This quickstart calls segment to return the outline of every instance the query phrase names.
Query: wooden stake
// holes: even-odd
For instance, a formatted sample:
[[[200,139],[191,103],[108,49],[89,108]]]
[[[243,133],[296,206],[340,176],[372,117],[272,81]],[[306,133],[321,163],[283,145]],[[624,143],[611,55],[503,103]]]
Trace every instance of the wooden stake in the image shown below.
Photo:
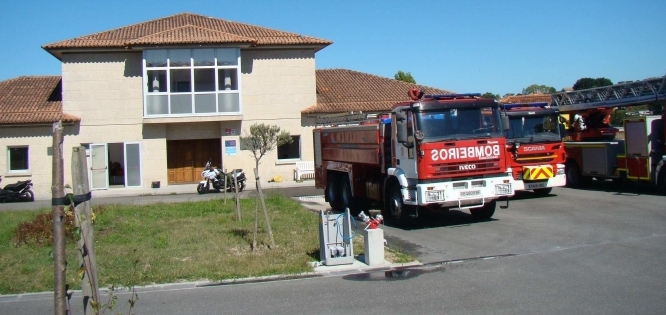
[[[52,197],[55,202],[52,208],[53,241],[54,275],[54,311],[56,315],[65,315],[67,312],[66,274],[65,230],[65,220],[64,205],[57,203],[62,203],[65,197],[64,184],[64,167],[62,146],[64,141],[62,122],[58,121],[53,124],[52,167]]]
[[[95,310],[91,305],[91,300],[100,305],[99,291],[97,279],[95,251],[94,250],[94,240],[92,224],[92,214],[90,205],[90,201],[84,201],[75,206],[75,223],[81,230],[79,239],[77,243],[78,249],[78,258],[80,268],[84,268],[84,272],[81,281],[84,314],[89,315],[96,314]],[[84,146],[73,148],[72,161],[72,170],[73,192],[74,196],[85,196],[90,193],[86,155]]]

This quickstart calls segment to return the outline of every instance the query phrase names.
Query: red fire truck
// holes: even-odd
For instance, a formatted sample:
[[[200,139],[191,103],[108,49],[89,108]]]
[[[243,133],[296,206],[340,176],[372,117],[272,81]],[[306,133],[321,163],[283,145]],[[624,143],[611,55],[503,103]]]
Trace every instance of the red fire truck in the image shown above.
[[[656,185],[666,194],[666,121],[665,117],[666,109],[659,115],[651,115],[624,119],[624,139],[616,139],[618,129],[610,125],[610,114],[618,107],[642,105],[666,100],[666,76],[662,77],[624,83],[598,88],[552,94],[551,104],[562,113],[569,114],[571,123],[568,135],[573,141],[564,142],[567,156],[566,167],[567,185],[573,187],[588,183],[593,179],[601,180],[610,179],[617,181],[631,180],[648,182]]]
[[[507,143],[506,147],[509,165],[514,179],[513,185],[514,191],[530,190],[539,195],[547,195],[552,191],[552,187],[564,186],[566,182],[565,175],[565,158],[564,147],[562,143],[563,127],[559,122],[560,118],[557,110],[549,107],[547,102],[536,102],[532,103],[512,104],[501,104],[502,111],[509,121],[509,128],[505,133]]]
[[[488,219],[494,214],[497,200],[502,197],[508,197],[514,194],[511,182],[511,175],[506,166],[505,142],[498,103],[492,99],[479,98],[480,94],[461,94],[427,95],[410,91],[413,101],[395,104],[390,113],[373,119],[365,117],[318,117],[318,123],[330,126],[314,128],[315,186],[325,189],[325,198],[335,211],[347,208],[356,213],[361,205],[376,201],[382,204],[383,214],[387,222],[402,225],[418,215],[420,209],[444,210],[451,209],[468,209],[475,218]]]

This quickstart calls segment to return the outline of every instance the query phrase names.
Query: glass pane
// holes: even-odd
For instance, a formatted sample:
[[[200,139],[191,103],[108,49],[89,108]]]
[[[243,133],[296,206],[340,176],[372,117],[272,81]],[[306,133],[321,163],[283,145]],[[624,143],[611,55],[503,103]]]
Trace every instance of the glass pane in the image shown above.
[[[300,136],[291,136],[292,142],[289,144],[282,145],[277,147],[278,155],[278,159],[300,159]]]
[[[187,94],[185,95],[170,95],[171,105],[170,103],[171,109],[170,114],[192,114],[192,94]]]
[[[215,50],[213,49],[194,49],[193,52],[194,66],[214,66]]]
[[[169,50],[169,62],[170,66],[177,66],[175,67],[184,66],[190,66],[191,64],[190,57],[191,53],[191,49],[171,49],[173,50]]]
[[[235,48],[221,48],[216,50],[217,64],[218,66],[229,65],[238,65],[238,62],[239,50]]]
[[[28,147],[22,147],[18,148],[9,148],[9,170],[13,171],[20,170],[28,170],[29,168]]]
[[[168,100],[167,95],[147,95],[146,98],[146,116],[153,115],[163,115],[168,114]]]
[[[237,69],[233,68],[234,69],[218,69],[218,78],[219,82],[218,85],[218,90],[238,90]]]
[[[191,73],[190,69],[171,69],[170,72],[171,89],[170,92],[191,92]]]
[[[126,186],[141,186],[141,175],[140,152],[140,143],[125,143],[126,167]]]
[[[215,96],[214,92],[210,94],[195,94],[195,113],[215,113],[216,111]]]
[[[148,78],[147,76],[148,93],[155,92],[167,92],[167,83],[166,74],[167,74],[166,70],[148,70],[147,72]]]
[[[146,60],[146,66],[149,67],[165,67],[167,64],[167,51],[165,50],[148,50],[144,51],[144,57]]]
[[[108,187],[108,181],[107,158],[107,148],[105,144],[96,144],[90,146],[91,158],[91,173],[92,177],[91,186],[92,189],[103,189]]]
[[[238,93],[218,93],[219,113],[234,112],[240,112],[239,97]]]
[[[215,91],[215,71],[213,68],[199,69],[194,68],[195,91],[200,92]]]

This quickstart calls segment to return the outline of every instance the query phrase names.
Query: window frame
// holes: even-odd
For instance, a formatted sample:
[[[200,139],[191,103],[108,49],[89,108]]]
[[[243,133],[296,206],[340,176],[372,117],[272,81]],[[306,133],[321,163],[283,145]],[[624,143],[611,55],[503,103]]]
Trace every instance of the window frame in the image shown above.
[[[241,57],[240,48],[217,47],[219,48],[187,48],[165,49],[144,49],[142,62],[143,66],[142,80],[143,84],[143,118],[233,115],[238,115],[242,113]],[[181,71],[189,69],[189,86],[188,91],[178,92],[172,92],[172,86],[177,83],[172,81],[172,71]],[[198,82],[196,74],[200,74],[212,70],[212,89],[208,87],[206,91],[197,91],[198,83],[210,84],[211,82]],[[220,89],[222,78],[219,73],[224,70],[231,70],[231,85],[235,90],[228,90]],[[179,98],[184,102],[180,109],[185,109],[189,103],[190,112],[171,113],[174,109],[172,103],[175,97]],[[178,55],[180,60],[184,51],[189,51],[189,66],[186,61],[172,66],[171,58],[172,54]],[[151,79],[155,78],[155,74],[158,74],[160,90],[154,93]],[[210,54],[206,54],[204,50],[212,50],[212,60],[203,59],[202,65],[194,58],[198,55],[210,58]],[[211,102],[203,102],[201,107],[197,107],[197,100],[209,99],[211,95],[214,101],[214,111],[210,111],[213,105]],[[158,59],[149,59],[151,53],[158,56]],[[154,107],[155,113],[149,113],[149,108]],[[230,99],[230,103],[221,102],[225,98]],[[166,55],[165,61],[158,60]],[[189,96],[189,102],[185,98],[181,96]],[[153,62],[158,66],[148,65]],[[164,76],[164,82],[160,81]]]
[[[19,174],[30,173],[30,150],[28,145],[19,145],[15,146],[7,146],[7,174]],[[25,163],[27,167],[24,169],[12,169],[12,149],[26,149],[25,156]]]

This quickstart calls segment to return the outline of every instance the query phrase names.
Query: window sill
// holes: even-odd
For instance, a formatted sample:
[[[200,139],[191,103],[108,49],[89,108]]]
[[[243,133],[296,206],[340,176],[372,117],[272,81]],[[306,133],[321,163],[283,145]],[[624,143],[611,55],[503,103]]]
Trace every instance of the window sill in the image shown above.
[[[12,173],[7,173],[2,176],[3,178],[22,177],[32,177],[32,173],[30,172],[10,172]]]
[[[296,163],[301,161],[301,159],[286,159],[282,160],[277,160],[275,163],[275,165],[295,165]]]

